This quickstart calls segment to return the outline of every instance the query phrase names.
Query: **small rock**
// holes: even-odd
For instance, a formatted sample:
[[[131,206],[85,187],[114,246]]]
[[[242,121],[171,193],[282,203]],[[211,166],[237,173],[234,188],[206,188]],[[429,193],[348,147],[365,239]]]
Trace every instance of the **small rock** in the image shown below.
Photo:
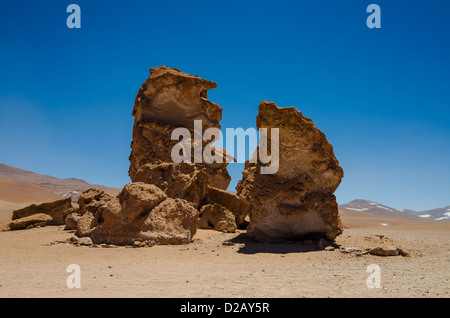
[[[74,236],[69,239],[69,242],[74,244],[81,245],[92,246],[93,244],[93,243],[90,237],[78,237]]]
[[[326,251],[333,251],[336,249],[332,246],[328,246],[323,249]]]
[[[398,256],[400,253],[401,249],[393,247],[384,247],[378,246],[380,247],[371,248],[368,252],[373,255],[382,256]]]

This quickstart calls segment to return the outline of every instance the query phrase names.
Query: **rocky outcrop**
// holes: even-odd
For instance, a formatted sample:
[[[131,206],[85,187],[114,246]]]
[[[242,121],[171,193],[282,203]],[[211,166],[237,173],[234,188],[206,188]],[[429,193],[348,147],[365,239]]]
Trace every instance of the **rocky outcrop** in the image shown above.
[[[217,204],[208,204],[201,207],[199,218],[198,227],[204,229],[213,229],[219,231],[233,233],[235,232],[237,228],[234,216],[232,212],[225,208],[221,205]]]
[[[259,113],[257,117],[257,128],[268,128],[267,138],[267,149],[271,149],[271,143],[277,141],[271,139],[271,128],[278,128],[279,136],[279,159],[278,170],[272,174],[261,174],[261,167],[267,166],[267,159],[257,151],[253,156],[259,155],[256,163],[246,162],[242,180],[237,184],[237,194],[247,200],[250,205],[250,223],[247,230],[249,236],[260,241],[269,241],[290,240],[322,237],[332,240],[343,231],[338,212],[338,207],[334,193],[343,176],[343,171],[334,155],[333,148],[324,135],[314,124],[311,119],[304,117],[301,112],[293,107],[281,108],[272,103],[263,101],[259,106]],[[268,156],[272,155],[269,150]]]
[[[136,173],[145,164],[158,162],[173,163],[172,156],[172,150],[179,140],[172,140],[172,133],[177,128],[186,128],[189,132],[191,140],[190,162],[195,163],[195,168],[201,170],[205,167],[212,171],[213,175],[222,175],[222,181],[215,185],[226,189],[231,179],[226,169],[228,163],[225,159],[222,163],[208,163],[203,160],[194,160],[194,148],[199,147],[203,149],[210,141],[203,139],[203,131],[209,128],[220,128],[219,123],[222,117],[222,108],[207,99],[207,91],[218,86],[213,82],[165,66],[150,69],[150,76],[142,86],[138,92],[132,114],[135,118],[133,130],[133,140],[131,145],[130,164],[129,174],[132,181],[136,181]],[[225,158],[228,156],[223,149],[215,147],[214,150]],[[195,128],[194,120],[201,120],[200,130]]]
[[[143,182],[156,185],[163,190],[170,198],[181,198],[193,203],[194,207],[199,208],[201,204],[208,192],[208,187],[226,188],[230,180],[226,171],[227,170],[219,169],[214,170],[194,163],[170,163],[158,161],[154,163],[145,164],[136,172],[134,182]],[[225,177],[224,170],[227,175]]]
[[[212,141],[203,138],[203,132],[209,128],[221,128],[219,123],[222,118],[222,108],[207,99],[207,91],[216,87],[216,83],[164,66],[150,69],[150,76],[139,90],[132,113],[135,118],[131,148],[129,174],[133,182],[142,182],[155,185],[164,191],[169,198],[186,200],[191,203],[193,207],[199,209],[207,203],[218,203],[206,199],[210,189],[226,190],[231,180],[226,168],[229,162],[233,160],[225,150],[216,147],[208,148],[217,157],[222,158],[221,162],[212,162],[203,158],[203,151]],[[178,128],[185,129],[189,136],[187,147],[182,146],[179,151],[186,154],[185,160],[178,161],[174,160],[172,153],[181,140],[172,140],[172,133]],[[241,215],[243,211],[234,212],[238,215],[238,224],[242,225]],[[198,156],[200,150],[200,161]]]
[[[35,213],[37,214],[33,214],[12,220],[8,225],[8,229],[10,230],[14,230],[27,229],[34,227],[45,226],[51,223],[53,219],[50,215],[43,213]]]
[[[91,188],[81,194],[78,199],[78,209],[74,209],[70,210],[66,219],[66,229],[76,229],[76,235],[79,237],[88,237],[93,228],[96,226],[99,218],[99,210],[105,202],[113,199],[114,197],[102,190]]]
[[[233,213],[235,221],[237,227],[241,229],[245,229],[248,224],[247,217],[249,212],[250,206],[248,202],[243,198],[233,192],[216,188],[212,187],[208,188],[206,196],[202,204],[218,204],[225,208]]]
[[[80,206],[78,211],[73,212],[69,220],[76,223],[76,236],[81,237],[90,237],[94,244],[132,245],[135,241],[146,242],[150,245],[159,244],[185,244],[191,241],[196,232],[199,212],[187,200],[168,198],[164,191],[151,184],[137,182],[126,185],[117,197],[113,197],[99,190],[91,189],[81,195],[79,201]],[[69,224],[65,227],[73,227],[73,224]]]
[[[67,212],[72,206],[70,197],[66,199],[58,200],[53,202],[45,203],[37,205],[33,204],[22,209],[17,210],[13,211],[12,216],[12,220],[14,220],[30,216],[37,214],[46,214],[50,216],[51,220],[46,221],[48,225],[64,225]]]

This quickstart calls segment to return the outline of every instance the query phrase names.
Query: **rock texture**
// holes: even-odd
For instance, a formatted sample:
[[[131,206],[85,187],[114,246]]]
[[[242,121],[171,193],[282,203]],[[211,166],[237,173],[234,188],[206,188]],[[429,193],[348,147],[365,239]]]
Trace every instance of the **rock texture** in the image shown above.
[[[202,204],[218,204],[225,208],[233,213],[235,220],[236,226],[241,229],[245,229],[248,224],[247,217],[249,212],[250,206],[248,202],[243,198],[233,192],[216,188],[210,187],[208,189],[207,194]]]
[[[207,99],[207,91],[216,87],[216,83],[165,66],[150,69],[150,76],[139,90],[132,113],[135,118],[131,148],[129,174],[133,182],[142,182],[155,185],[164,191],[169,198],[186,200],[191,203],[194,208],[199,209],[204,205],[210,203],[224,204],[224,202],[211,201],[207,199],[208,193],[213,189],[226,190],[231,180],[226,167],[232,159],[226,151],[220,148],[213,147],[213,153],[222,158],[222,162],[206,162],[202,157],[200,161],[195,156],[195,149],[203,150],[211,141],[203,138],[203,132],[209,128],[221,128],[219,123],[222,118],[222,108]],[[190,142],[190,155],[189,162],[174,162],[171,155],[174,148],[181,140],[172,140],[172,132],[177,128],[183,128],[189,132]],[[237,216],[236,220],[239,225],[244,224],[242,215],[245,211],[241,209],[233,212]],[[201,126],[195,126],[194,120],[201,120]],[[225,209],[230,205],[223,205]]]
[[[33,204],[25,208],[13,211],[12,216],[12,220],[14,220],[30,216],[37,214],[45,214],[49,215],[52,219],[47,222],[48,225],[64,225],[66,216],[68,210],[72,207],[70,198],[59,200],[53,202],[40,204],[39,205]]]
[[[301,112],[293,107],[281,108],[270,102],[263,101],[259,106],[259,113],[257,117],[257,128],[268,128],[268,148],[270,152],[271,141],[270,128],[279,128],[279,167],[277,172],[273,174],[262,174],[260,168],[265,165],[259,160],[255,163],[246,162],[242,180],[237,184],[237,194],[247,200],[250,205],[250,223],[247,230],[249,236],[260,241],[269,241],[290,240],[322,237],[332,240],[343,231],[338,212],[338,206],[333,193],[339,185],[343,175],[343,170],[340,166],[334,154],[333,149],[323,133],[315,126],[311,119],[304,117]]]
[[[237,228],[235,218],[232,212],[225,208],[221,205],[217,204],[207,204],[202,207],[200,211],[200,215],[198,225],[199,228],[207,229],[210,228],[214,229],[218,231],[233,233],[235,232]]]
[[[198,209],[208,192],[208,187],[226,188],[230,180],[228,176],[225,176],[222,169],[215,170],[193,163],[170,163],[158,161],[155,163],[144,164],[136,173],[134,179],[135,182],[143,182],[156,185],[162,189],[170,198],[181,198],[193,203],[193,204]]]
[[[43,213],[35,213],[37,214],[33,214],[19,218],[15,219],[8,224],[8,226],[10,230],[14,230],[27,229],[32,227],[45,226],[51,223],[53,219],[50,215]]]
[[[133,245],[136,241],[145,242],[149,245],[160,244],[185,244],[191,241],[196,232],[199,213],[187,200],[168,198],[164,191],[154,185],[139,182],[135,182],[125,186],[117,197],[113,197],[100,190],[91,189],[81,195],[79,199],[80,210],[73,212],[65,228],[74,226],[72,222],[76,222],[76,236],[81,237],[90,237],[94,244]]]
[[[132,114],[135,118],[133,130],[133,140],[131,145],[130,164],[129,174],[133,182],[136,180],[136,173],[145,164],[158,162],[173,163],[171,156],[172,149],[180,140],[171,140],[171,135],[175,128],[185,128],[190,131],[192,150],[195,145],[195,136],[199,136],[202,149],[211,141],[203,140],[203,131],[208,128],[220,128],[219,122],[222,118],[222,108],[207,99],[207,91],[217,86],[215,83],[165,66],[150,69],[150,76],[142,86],[138,92]],[[213,175],[222,175],[221,183],[215,185],[226,189],[231,179],[226,169],[227,163],[225,159],[221,164],[215,163],[209,164],[203,161],[194,166],[200,170],[205,167],[213,171]],[[194,120],[202,120],[201,131],[194,130]],[[227,154],[223,150],[216,147],[216,151],[226,158]],[[191,152],[192,156],[190,162],[194,162],[194,151]]]

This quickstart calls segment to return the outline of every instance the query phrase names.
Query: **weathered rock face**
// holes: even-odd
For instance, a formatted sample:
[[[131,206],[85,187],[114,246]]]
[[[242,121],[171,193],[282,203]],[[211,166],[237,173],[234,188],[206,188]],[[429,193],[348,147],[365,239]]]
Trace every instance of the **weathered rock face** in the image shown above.
[[[226,151],[220,148],[214,147],[212,153],[216,156],[223,158],[222,162],[206,162],[203,157],[199,160],[195,156],[195,150],[201,149],[202,155],[205,147],[212,142],[203,138],[203,132],[209,128],[220,128],[220,121],[222,117],[222,108],[207,99],[207,91],[216,87],[215,83],[184,73],[177,69],[162,66],[150,69],[150,76],[139,90],[132,113],[135,118],[131,148],[129,174],[133,182],[142,182],[155,185],[162,189],[169,198],[186,200],[192,204],[194,208],[200,209],[202,205],[206,204],[206,199],[209,189],[227,189],[231,179],[226,168],[228,164],[232,159]],[[173,162],[172,151],[181,140],[172,140],[172,134],[176,128],[186,129],[189,133],[190,140],[185,148],[190,155],[189,162]],[[201,120],[201,125],[195,124],[195,120]]]
[[[31,228],[29,227],[45,226],[51,223],[53,219],[50,215],[42,213],[35,213],[37,214],[33,214],[12,220],[8,225],[9,230],[17,230]]]
[[[218,204],[225,208],[233,213],[237,227],[241,229],[245,229],[247,227],[248,223],[246,219],[248,215],[250,207],[249,203],[244,199],[236,194],[230,191],[210,187],[207,192],[207,194],[203,202],[205,204]]]
[[[133,130],[133,140],[131,145],[130,164],[129,174],[133,182],[136,181],[136,174],[141,167],[148,163],[155,163],[159,161],[169,163],[173,163],[171,155],[173,147],[181,140],[171,140],[172,132],[177,128],[185,128],[189,130],[191,139],[191,158],[190,162],[194,163],[194,147],[197,142],[202,144],[198,147],[204,148],[210,141],[204,140],[202,134],[205,129],[214,127],[220,129],[219,123],[222,117],[222,108],[218,105],[207,100],[207,90],[217,87],[215,83],[184,73],[177,69],[162,66],[150,69],[150,76],[140,89],[136,98],[134,108],[132,113],[135,118]],[[231,180],[226,169],[227,163],[225,159],[222,164],[214,163],[210,164],[203,161],[195,164],[195,168],[200,170],[205,167],[213,171],[214,175],[222,174],[223,182],[219,186],[226,188]],[[202,120],[201,131],[195,130],[194,120]],[[227,156],[223,149],[215,148],[223,156]]]
[[[77,237],[88,237],[93,228],[97,225],[97,221],[99,217],[99,208],[106,202],[113,199],[114,197],[102,190],[91,188],[81,194],[78,199],[79,208],[69,210],[65,222],[66,226],[65,229],[75,229]]]
[[[235,232],[237,228],[234,216],[232,212],[225,208],[221,205],[217,204],[208,204],[201,207],[198,225],[199,228],[207,229],[211,228],[219,231],[233,233]]]
[[[53,202],[40,204],[38,205],[33,204],[25,208],[14,211],[12,215],[12,220],[14,220],[30,216],[36,214],[46,214],[51,216],[51,220],[47,220],[46,224],[51,225],[61,225],[65,224],[65,220],[68,210],[72,207],[70,198],[59,200]]]
[[[222,169],[215,170],[192,163],[187,163],[183,162],[178,164],[161,162],[145,164],[135,173],[135,182],[143,182],[156,185],[163,190],[170,198],[181,198],[193,203],[194,207],[199,208],[201,204],[208,192],[208,187],[226,188],[230,180],[224,174]]]
[[[343,170],[340,166],[334,154],[333,149],[322,132],[318,130],[311,120],[293,107],[281,108],[272,103],[262,101],[259,107],[259,113],[257,117],[257,128],[268,128],[268,148],[270,152],[272,142],[270,128],[279,128],[279,164],[278,171],[273,174],[262,174],[260,168],[264,165],[259,160],[255,163],[246,162],[246,167],[243,173],[243,177],[236,188],[238,195],[245,198],[250,203],[250,223],[247,229],[248,235],[256,240],[265,241],[291,240],[318,237],[333,239],[342,232],[342,227],[338,212],[338,207],[334,194],[343,176]]]
[[[76,223],[77,230],[76,234],[80,237],[90,237],[93,243],[98,244],[104,243],[108,244],[129,245],[137,241],[147,242],[151,245],[156,244],[185,244],[191,241],[196,232],[199,212],[187,201],[180,199],[171,199],[160,189],[155,185],[137,182],[126,185],[117,197],[113,197],[99,190],[92,189],[81,195],[79,201],[80,209],[71,216],[66,227],[73,226],[72,221]]]

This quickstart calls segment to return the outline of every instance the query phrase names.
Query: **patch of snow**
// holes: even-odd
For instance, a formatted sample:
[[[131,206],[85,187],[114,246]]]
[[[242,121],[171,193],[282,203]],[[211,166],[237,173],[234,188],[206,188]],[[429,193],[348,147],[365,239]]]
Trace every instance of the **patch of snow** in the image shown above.
[[[377,205],[377,203],[373,202],[369,202],[370,205]]]
[[[346,207],[346,209],[358,211],[364,211],[368,210],[368,208],[364,208],[360,209],[354,208]]]
[[[65,198],[71,197],[75,195],[79,194],[79,192],[74,190],[70,191],[69,191],[63,194],[62,197]]]
[[[417,215],[422,218],[427,218],[431,216],[430,214],[423,214],[421,215]]]
[[[433,220],[437,220],[436,221],[448,219],[450,218],[450,212],[445,212],[443,217],[437,218]]]
[[[380,206],[379,205],[376,207],[384,209],[391,211],[393,211],[393,210],[386,207]]]

